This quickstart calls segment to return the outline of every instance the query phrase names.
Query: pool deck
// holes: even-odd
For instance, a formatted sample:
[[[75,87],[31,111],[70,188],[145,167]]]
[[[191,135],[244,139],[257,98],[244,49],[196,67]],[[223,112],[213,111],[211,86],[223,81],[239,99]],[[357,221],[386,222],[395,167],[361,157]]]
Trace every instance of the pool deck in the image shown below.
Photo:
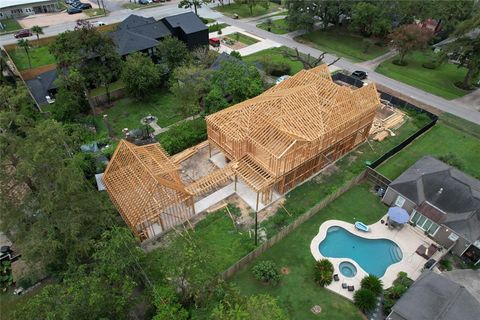
[[[327,258],[331,261],[335,269],[334,273],[339,275],[340,281],[334,282],[326,288],[349,299],[353,300],[354,293],[342,288],[342,283],[346,283],[354,286],[356,292],[360,287],[360,282],[362,278],[368,275],[354,260],[347,258],[334,258],[322,256],[319,249],[319,245],[326,237],[328,228],[334,226],[338,226],[343,228],[355,235],[369,239],[386,239],[394,241],[400,248],[403,254],[402,260],[389,266],[385,272],[384,276],[380,278],[383,282],[384,288],[390,287],[400,271],[406,272],[411,279],[416,280],[420,275],[422,269],[427,260],[419,255],[415,252],[420,245],[424,245],[427,247],[434,242],[416,229],[408,224],[404,225],[402,229],[390,229],[380,222],[382,219],[386,221],[387,216],[384,216],[381,220],[369,226],[371,231],[365,232],[357,230],[353,224],[344,221],[336,220],[329,220],[323,223],[319,228],[319,232],[312,241],[310,246],[311,252],[316,260]],[[339,264],[343,261],[348,261],[355,265],[357,269],[357,273],[354,277],[350,278],[343,276],[339,270]]]

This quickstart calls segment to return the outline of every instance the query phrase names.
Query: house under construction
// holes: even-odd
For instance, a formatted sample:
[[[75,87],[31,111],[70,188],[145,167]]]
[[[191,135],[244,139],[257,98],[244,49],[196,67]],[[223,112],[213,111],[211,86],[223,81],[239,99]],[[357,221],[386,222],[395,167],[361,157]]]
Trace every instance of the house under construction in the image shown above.
[[[377,108],[381,105],[374,83],[355,89],[334,83],[325,64],[309,70],[303,70],[258,96],[206,117],[209,147],[219,149],[228,162],[225,166],[187,185],[181,180],[177,164],[166,153],[158,143],[144,146],[136,146],[124,140],[120,143],[104,175],[104,180],[108,193],[125,220],[136,234],[142,239],[150,238],[195,215],[194,199],[232,182],[235,189],[239,180],[256,193],[256,205],[253,209],[258,210],[258,203],[269,204],[273,193],[284,194],[367,139]]]

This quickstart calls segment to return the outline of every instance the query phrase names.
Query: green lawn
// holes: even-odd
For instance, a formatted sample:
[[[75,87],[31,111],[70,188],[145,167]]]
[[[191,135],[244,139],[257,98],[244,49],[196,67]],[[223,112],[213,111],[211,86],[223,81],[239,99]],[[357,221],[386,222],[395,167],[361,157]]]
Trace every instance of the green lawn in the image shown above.
[[[217,23],[212,25],[211,25],[207,28],[209,28],[209,33],[213,32],[217,32],[222,29],[228,27],[229,25],[225,23]]]
[[[127,128],[131,129],[138,128],[143,128],[143,126],[140,122],[142,118],[151,114],[159,119],[157,122],[162,128],[182,120],[182,116],[177,111],[173,95],[166,90],[160,90],[144,101],[139,101],[129,98],[125,98],[117,101],[113,107],[106,110],[106,112],[96,116],[96,122],[101,132],[105,132],[106,128],[102,118],[103,114],[107,114],[111,125],[114,131],[117,136],[122,136],[122,129]]]
[[[270,26],[271,28],[270,32],[277,34],[285,34],[295,30],[290,30],[290,29],[287,23],[286,19],[280,19],[278,20],[274,20]],[[258,24],[257,23],[257,27],[268,31],[268,29],[269,25],[265,22],[262,23]]]
[[[379,220],[386,213],[386,207],[382,205],[377,196],[370,192],[368,183],[356,186],[322,210],[260,256],[249,266],[239,272],[231,279],[240,289],[243,294],[269,294],[277,298],[282,308],[287,312],[290,319],[364,319],[359,310],[349,301],[313,283],[313,267],[314,259],[310,251],[310,242],[318,232],[320,225],[325,221],[331,219],[338,219],[353,223],[357,220],[370,224]],[[274,287],[263,284],[254,279],[251,273],[251,266],[262,260],[272,260],[280,267],[287,267],[291,272],[287,275],[282,275],[280,284]],[[322,312],[318,315],[314,315],[309,309],[317,304],[322,307]]]
[[[343,57],[355,62],[366,61],[371,60],[388,52],[388,48],[385,46],[381,46],[372,44],[367,47],[369,41],[358,35],[335,29],[328,29],[326,30],[317,30],[296,38],[300,42],[304,42],[323,51],[333,54],[339,57]]]
[[[117,81],[112,83],[111,83],[109,87],[109,91],[112,92],[116,90],[120,89],[124,87],[124,83],[120,80]],[[97,96],[102,95],[106,93],[105,87],[99,87],[90,91],[90,96],[94,97]]]
[[[32,67],[33,68],[55,63],[56,62],[54,57],[49,51],[49,46],[40,46],[38,47],[32,46],[29,50]],[[12,50],[8,51],[9,54],[13,60],[15,64],[20,71],[29,69],[28,58],[23,48],[17,48]]]
[[[463,171],[471,175],[480,179],[480,143],[478,138],[451,127],[439,121],[432,129],[417,139],[410,145],[382,164],[377,170],[390,179],[395,179],[404,171],[424,155],[431,155],[435,157],[445,156],[450,153],[456,155],[457,166]]]
[[[291,68],[290,75],[293,75],[303,69],[303,64],[298,61],[294,61],[287,57],[283,57],[282,51],[286,49],[286,47],[280,47],[278,48],[274,48],[263,50],[247,56],[243,57],[243,60],[257,65],[260,63],[262,59],[266,57],[272,62],[284,62],[289,64]],[[292,50],[291,48],[287,50]]]
[[[260,5],[255,5],[250,13],[250,8],[244,4],[233,3],[229,5],[218,6],[214,7],[214,10],[218,11],[228,16],[232,16],[236,13],[240,18],[260,16],[267,14],[275,11],[279,9],[279,5],[271,2],[270,1],[268,9]]]
[[[244,34],[242,33],[236,32],[228,35],[224,37],[226,37],[231,39],[242,43],[248,46],[256,43],[260,41]]]
[[[21,29],[22,28],[18,22],[14,19],[5,19],[0,21],[4,27],[4,29],[0,30],[0,33],[5,33],[10,32]]]
[[[108,12],[107,10],[105,14],[104,11],[105,10],[98,8],[90,8],[92,9],[83,10],[83,11],[88,17],[92,17],[101,16],[108,14]]]
[[[406,56],[407,66],[398,66],[392,63],[397,57],[391,59],[384,62],[377,67],[375,71],[392,78],[447,99],[454,99],[463,96],[469,92],[456,87],[454,83],[458,81],[462,81],[466,73],[466,69],[457,67],[456,65],[445,63],[433,70],[422,67],[423,63],[432,61],[434,57],[433,53],[429,51],[422,52],[418,51]]]

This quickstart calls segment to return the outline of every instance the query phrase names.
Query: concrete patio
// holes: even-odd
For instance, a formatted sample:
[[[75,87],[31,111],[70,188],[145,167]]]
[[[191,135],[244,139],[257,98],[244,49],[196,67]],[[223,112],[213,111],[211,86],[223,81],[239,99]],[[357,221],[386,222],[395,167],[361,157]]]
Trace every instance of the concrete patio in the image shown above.
[[[397,276],[399,272],[406,272],[411,279],[416,280],[420,275],[423,267],[427,260],[419,255],[415,252],[420,245],[428,247],[435,242],[430,239],[413,227],[407,224],[401,229],[390,229],[380,222],[388,220],[386,214],[381,220],[369,226],[371,231],[369,232],[362,232],[356,229],[353,224],[337,220],[328,220],[321,225],[318,233],[311,242],[310,249],[312,254],[316,260],[327,258],[331,261],[335,269],[334,273],[339,275],[340,281],[334,281],[327,288],[353,301],[354,291],[352,292],[342,288],[342,283],[346,283],[354,286],[357,291],[360,287],[360,280],[369,274],[354,260],[347,258],[337,258],[325,257],[320,253],[319,246],[326,236],[328,228],[334,226],[338,226],[343,228],[357,236],[369,239],[386,239],[391,240],[399,246],[403,254],[402,260],[388,267],[381,279],[385,288],[390,287]],[[356,267],[357,271],[356,275],[350,278],[342,275],[339,269],[339,264],[344,261],[348,261]]]

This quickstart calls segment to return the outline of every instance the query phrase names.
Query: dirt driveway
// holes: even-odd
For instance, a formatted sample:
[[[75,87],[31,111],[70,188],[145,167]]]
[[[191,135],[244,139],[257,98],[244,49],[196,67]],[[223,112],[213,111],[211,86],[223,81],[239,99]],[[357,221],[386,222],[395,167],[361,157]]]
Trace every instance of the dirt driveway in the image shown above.
[[[39,14],[32,15],[18,20],[19,23],[22,27],[27,29],[33,26],[38,25],[42,27],[49,26],[66,23],[67,22],[74,22],[80,19],[84,19],[89,17],[84,13],[75,14],[69,15],[65,10],[60,12]],[[82,0],[82,2],[91,4],[93,8],[98,8],[97,4],[91,1],[86,0]]]

